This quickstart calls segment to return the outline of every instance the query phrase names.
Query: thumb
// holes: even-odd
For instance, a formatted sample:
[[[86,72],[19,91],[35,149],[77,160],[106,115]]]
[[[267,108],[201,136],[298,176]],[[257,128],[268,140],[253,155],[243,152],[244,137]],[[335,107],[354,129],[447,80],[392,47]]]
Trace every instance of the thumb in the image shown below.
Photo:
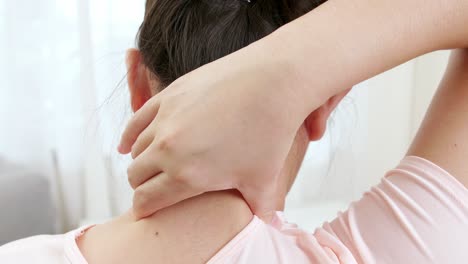
[[[244,198],[247,202],[250,208],[254,214],[266,223],[271,223],[276,212],[276,201],[277,201],[276,197],[275,192],[268,190],[264,190],[260,191],[256,190],[244,191],[240,190]]]

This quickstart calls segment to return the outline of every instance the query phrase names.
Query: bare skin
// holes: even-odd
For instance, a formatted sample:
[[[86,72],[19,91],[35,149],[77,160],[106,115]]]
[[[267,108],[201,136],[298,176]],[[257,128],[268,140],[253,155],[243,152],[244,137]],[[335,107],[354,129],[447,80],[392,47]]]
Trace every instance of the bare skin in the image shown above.
[[[301,20],[297,23],[310,23],[308,29],[322,39],[321,43],[325,46],[336,42],[328,43],[324,40],[337,40],[324,30],[316,27],[329,19],[330,15],[349,14],[347,19],[341,17],[346,24],[333,24],[337,29],[358,35],[344,37],[344,39],[356,39],[354,48],[363,51],[371,49],[371,53],[358,53],[348,56],[342,48],[343,53],[337,52],[336,44],[329,46],[332,50],[308,56],[304,55],[317,44],[295,41],[303,46],[293,48],[305,59],[312,56],[316,59],[305,63],[311,67],[303,67],[309,71],[315,67],[309,63],[322,66],[314,73],[333,79],[317,78],[306,83],[308,79],[304,73],[298,79],[314,88],[329,85],[336,91],[416,56],[435,49],[468,46],[468,40],[454,37],[461,32],[468,19],[463,14],[463,10],[467,10],[465,1],[447,1],[447,6],[439,6],[437,1],[411,1],[408,7],[408,1],[381,1],[386,14],[393,14],[388,19],[393,19],[428,12],[435,15],[416,18],[410,29],[407,22],[375,30],[382,16],[376,15],[366,19],[374,23],[361,23],[352,19],[363,12],[358,9],[363,8],[372,13],[374,6],[363,7],[368,0],[362,0],[363,6],[339,2],[341,6],[330,5],[322,15],[316,15],[312,18]],[[252,213],[244,200],[236,193],[224,191],[215,193],[210,193],[187,200],[162,210],[148,218],[138,221],[133,214],[129,213],[114,221],[91,229],[79,242],[79,246],[90,263],[171,263],[203,263],[240,231],[251,219]],[[452,57],[450,66],[423,124],[408,154],[422,157],[430,160],[452,173],[462,183],[468,187],[468,164],[465,160],[468,152],[468,105],[466,101],[468,97],[468,55],[466,50],[457,50]],[[322,73],[338,65],[325,63],[330,60],[329,54],[334,54],[343,61],[343,75],[330,76]],[[366,46],[368,38],[373,39],[380,38],[381,45],[379,50],[374,50],[375,46]],[[448,14],[452,15],[451,25],[445,24],[434,25],[434,21],[443,21]],[[282,32],[291,32],[292,38],[307,34],[292,34],[298,28],[291,27]],[[302,110],[297,110],[298,113],[308,113],[310,104],[304,102]],[[342,30],[341,26],[355,28],[359,30]],[[276,208],[282,203],[275,200]],[[359,69],[355,69],[358,62],[361,62]],[[301,98],[307,98],[303,90]],[[437,12],[437,8],[448,9]],[[150,207],[149,211],[160,209]],[[147,204],[155,197],[151,196]],[[172,201],[164,205],[177,202]]]
[[[155,263],[205,263],[252,220],[253,214],[245,201],[239,192],[232,190],[207,193],[184,201],[159,211],[151,216],[140,220],[130,211],[108,223],[96,226],[87,231],[78,241],[79,248],[89,263],[109,264],[132,263],[146,264]],[[302,162],[309,140],[307,131],[303,125],[298,133],[282,170],[283,188],[277,192],[288,192],[296,176]],[[279,195],[276,204],[276,210],[280,211],[284,209],[284,195]]]
[[[108,223],[96,226],[87,231],[78,241],[79,247],[89,264],[164,263],[205,263],[252,220],[253,214],[240,193],[232,190],[207,193],[191,198],[159,211],[148,217],[140,220],[134,214],[132,210]],[[310,139],[315,140],[319,138],[319,132],[317,128],[310,130],[305,123],[297,133],[281,172],[282,181],[277,190],[277,200],[274,201],[276,210],[280,211],[284,210],[284,198],[292,185],[302,162]],[[157,93],[159,84],[151,78],[148,71],[139,61],[139,51],[131,50],[128,57],[129,71],[128,79],[133,109],[137,110],[149,98]],[[331,102],[329,112],[333,110],[338,102]]]
[[[425,158],[439,165],[450,173],[468,188],[468,164],[466,159],[468,155],[468,50],[464,49],[460,49],[453,52],[445,75],[427,113],[424,121],[411,147],[408,152],[408,155],[413,155]]]
[[[160,209],[203,192],[235,188],[241,192],[255,213],[267,220],[274,206],[272,202],[279,179],[277,176],[297,129],[310,113],[314,111],[330,98],[357,83],[423,54],[436,50],[468,47],[468,35],[465,30],[468,23],[468,0],[379,0],[330,0],[310,13],[278,30],[274,33],[248,47],[200,68],[177,80],[165,91],[151,99],[142,111],[137,112],[122,137],[120,153],[131,153],[135,159],[129,170],[129,177],[135,190],[134,209],[137,216],[142,217],[153,213]],[[250,147],[255,142],[255,149]]]
[[[225,191],[205,194],[187,200],[165,209],[145,219],[137,220],[131,211],[108,223],[96,226],[88,231],[78,241],[79,247],[89,264],[118,264],[137,263],[141,264],[160,263],[205,263],[230,240],[251,221],[253,215],[242,197],[236,191]]]
[[[89,263],[111,263],[115,264],[126,263],[204,263],[210,258],[250,222],[253,215],[246,202],[237,191],[223,191],[204,194],[161,210],[150,217],[138,221],[131,211],[108,223],[91,228],[79,241],[79,246]],[[447,170],[468,188],[468,164],[465,160],[468,152],[468,105],[466,101],[468,97],[468,50],[455,50],[452,55],[446,74],[428,112],[425,120],[408,153],[408,154],[425,158]],[[294,179],[302,159],[307,143],[306,129],[302,129],[298,134],[295,141],[297,145],[291,151],[283,170],[284,174],[282,179],[289,179],[282,184],[289,188]],[[277,200],[277,210],[284,208],[284,200]]]

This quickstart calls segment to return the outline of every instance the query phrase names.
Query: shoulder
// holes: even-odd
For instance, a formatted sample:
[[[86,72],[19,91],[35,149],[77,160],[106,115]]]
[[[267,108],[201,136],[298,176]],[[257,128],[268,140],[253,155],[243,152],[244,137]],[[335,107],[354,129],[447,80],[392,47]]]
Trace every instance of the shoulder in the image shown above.
[[[37,264],[88,264],[80,252],[76,243],[76,238],[80,236],[86,228],[81,228],[61,235],[43,235],[31,237],[15,241],[0,247],[0,264],[28,264],[32,263]]]
[[[36,263],[40,264],[44,263],[64,263],[60,261],[64,254],[65,235],[43,235],[39,236],[36,236],[15,241],[0,247],[0,263],[5,264],[11,264]]]
[[[256,217],[252,221],[247,227],[243,230],[213,257],[208,263],[294,263],[338,263],[338,259],[345,257],[349,257],[349,252],[344,249],[344,245],[336,239],[332,240],[325,238],[321,235],[312,234],[300,229],[297,225],[287,222],[285,218],[281,212],[277,212],[272,223],[269,226]],[[339,249],[337,253],[330,249]],[[343,262],[344,263],[356,263],[351,261]]]
[[[320,233],[315,234],[322,237],[322,241],[332,240],[326,236],[331,234],[344,243],[352,252],[359,262],[396,263],[408,263],[408,258],[413,263],[460,263],[468,258],[468,253],[466,249],[466,237],[468,237],[468,207],[465,203],[468,199],[468,192],[465,187],[446,171],[431,161],[415,156],[408,156],[394,169],[389,171],[378,185],[374,186],[357,201],[352,203],[348,210],[340,214],[330,224],[326,223]],[[397,244],[388,242],[397,241]]]

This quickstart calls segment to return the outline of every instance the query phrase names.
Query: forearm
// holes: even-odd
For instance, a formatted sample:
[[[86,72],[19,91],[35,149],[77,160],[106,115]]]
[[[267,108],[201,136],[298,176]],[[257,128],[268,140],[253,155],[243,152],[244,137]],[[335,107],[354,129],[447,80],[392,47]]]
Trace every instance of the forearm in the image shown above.
[[[428,0],[330,0],[312,12],[282,28],[269,37],[269,42],[286,55],[284,59],[290,70],[290,89],[297,89],[292,95],[299,95],[293,99],[299,101],[301,115],[305,116],[317,107],[316,102],[317,98],[323,101],[329,97],[360,82],[423,54],[436,50],[468,46],[468,32],[465,27],[468,23],[468,1],[462,0],[442,1]]]

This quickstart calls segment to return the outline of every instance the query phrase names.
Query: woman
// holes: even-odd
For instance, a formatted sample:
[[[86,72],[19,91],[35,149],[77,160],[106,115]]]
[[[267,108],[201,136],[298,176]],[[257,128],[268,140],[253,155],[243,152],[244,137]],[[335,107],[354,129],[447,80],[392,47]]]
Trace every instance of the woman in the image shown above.
[[[0,263],[260,263],[422,263],[461,263],[466,257],[460,248],[467,232],[464,222],[468,214],[466,206],[461,201],[467,199],[466,189],[445,171],[427,160],[409,156],[376,187],[337,219],[309,234],[284,221],[279,213],[271,214],[272,223],[267,225],[254,216],[242,197],[235,191],[223,191],[203,194],[168,207],[140,220],[130,212],[106,224],[83,228],[62,236],[37,237],[15,242],[0,249]],[[146,113],[154,117],[154,102],[166,97],[155,120],[178,113],[164,110],[164,105],[175,107],[180,103],[185,108],[184,101],[170,101],[171,97],[187,95],[190,90],[177,87],[176,79],[200,66],[237,50],[263,37],[316,5],[307,1],[259,1],[255,3],[231,1],[173,1],[157,0],[147,2],[147,13],[138,38],[139,50],[129,50],[127,63],[129,68],[128,79],[133,109],[145,108],[136,115],[133,124]],[[347,92],[345,89],[327,99],[301,122],[287,146],[285,158],[269,165],[280,167],[271,194],[266,192],[265,197],[272,197],[269,209],[282,211],[285,196],[295,177],[309,140],[316,140],[323,134],[328,116]],[[468,82],[461,72],[468,67],[463,60],[467,54],[461,52],[454,56],[451,73],[441,87],[442,99],[434,103],[435,114],[446,113],[446,106],[458,108],[457,115],[438,136],[445,135],[455,138],[464,124],[458,120],[467,117],[462,111],[467,108],[460,102]],[[138,191],[151,189],[153,184],[178,174],[163,174],[137,187],[155,172],[146,167],[162,161],[170,163],[172,157],[165,159],[137,159],[135,165],[129,169],[131,183]],[[256,175],[249,171],[219,170],[219,164],[241,159],[228,152],[212,158],[211,164],[199,172],[210,176],[211,169],[220,176],[241,175],[255,179]],[[195,184],[186,185],[183,181],[175,181],[177,190],[186,194],[200,191],[200,185],[210,183],[216,190],[229,189],[230,185],[212,178],[207,178]],[[426,142],[432,138],[422,132],[409,154],[422,156],[438,144],[435,140],[428,149]],[[153,129],[147,129],[134,147],[134,156],[148,156],[153,153],[139,155],[152,140]],[[270,148],[257,153],[245,152],[241,157],[254,160],[257,165],[268,160]],[[206,105],[219,103],[210,99],[218,90],[197,94]],[[286,90],[274,101],[288,107],[290,97]],[[202,121],[192,118],[192,111],[185,111],[181,120]],[[284,125],[272,119],[260,125],[275,127]],[[256,90],[251,87],[250,93],[243,105],[256,98]],[[228,104],[223,107],[222,112],[235,116],[238,112],[231,112]],[[157,144],[159,149],[172,150],[172,144]],[[204,114],[216,116],[210,108],[205,108]],[[260,181],[259,194],[268,185]],[[228,118],[210,121],[227,123]],[[240,189],[256,188],[254,183],[248,186]],[[158,126],[158,136],[165,131]],[[429,120],[429,131],[434,131]],[[237,98],[235,92],[229,101]],[[464,152],[461,143],[458,151]],[[455,232],[450,228],[461,227]],[[255,145],[256,141],[244,141]],[[261,70],[270,71],[267,66]],[[243,141],[235,141],[240,146]]]
[[[434,167],[441,166],[456,178],[458,183],[464,185],[462,193],[456,191],[457,210],[461,221],[452,226],[448,223],[440,222],[450,236],[451,227],[464,237],[468,236],[468,222],[466,213],[468,176],[465,158],[468,151],[466,135],[466,85],[468,34],[468,2],[461,0],[440,1],[432,0],[381,0],[377,2],[369,0],[332,0],[248,47],[207,65],[177,80],[167,89],[150,100],[132,119],[123,135],[119,150],[122,154],[131,152],[135,160],[128,171],[130,182],[135,189],[134,210],[137,216],[143,217],[167,206],[203,192],[235,188],[240,191],[254,213],[269,221],[275,208],[276,189],[281,181],[279,172],[298,127],[312,112],[313,120],[326,119],[327,115],[320,111],[322,105],[329,99],[355,84],[422,54],[441,49],[460,49],[454,51],[449,68],[424,122],[408,153],[424,159]],[[366,256],[374,254],[377,261],[380,257],[366,240],[359,244],[368,248]],[[466,257],[455,260],[442,260],[437,263],[451,263],[463,261]],[[374,232],[377,239],[385,239],[382,233]],[[392,253],[405,255],[406,251],[397,249]],[[252,1],[252,7],[265,1]],[[447,246],[437,249],[441,252],[450,248]],[[439,193],[436,197],[441,201],[443,194]],[[406,214],[397,214],[404,220]],[[460,255],[464,250],[456,247]],[[408,231],[414,229],[404,225]],[[401,237],[393,242],[401,241]]]
[[[297,20],[281,28],[269,36],[229,56],[200,68],[173,83],[171,87],[154,98],[135,116],[122,136],[121,153],[131,153],[135,160],[129,171],[130,182],[136,187],[134,208],[137,215],[142,217],[181,200],[206,191],[233,188],[239,189],[251,207],[258,215],[267,217],[273,210],[274,191],[281,164],[298,128],[308,115],[333,96],[366,79],[418,56],[436,50],[468,47],[468,35],[465,30],[468,23],[468,2],[463,0],[440,1],[436,0],[352,0],[331,0]],[[262,156],[264,161],[260,164],[254,156]],[[265,1],[251,1],[252,7]],[[466,176],[459,176],[462,182],[466,182]],[[255,142],[255,148],[250,148],[251,142]]]
[[[290,249],[285,252],[300,254],[290,261],[307,262],[308,258],[293,241],[293,237],[282,231],[290,232],[295,229],[286,223],[279,212],[274,226],[268,226],[255,217],[239,193],[232,190],[204,194],[169,207],[139,221],[131,211],[105,224],[80,228],[64,235],[34,237],[14,242],[0,248],[0,263],[151,263],[215,263],[238,262],[240,257],[249,262],[265,261],[271,264],[281,260],[281,254],[258,255],[263,249],[274,253],[274,248]],[[297,5],[284,5],[270,0],[252,8],[247,2],[201,1],[188,3],[183,0],[155,0],[147,2],[146,14],[138,36],[139,50],[131,49],[127,53],[128,79],[132,107],[135,112],[150,98],[163,90],[179,77],[207,63],[236,51],[269,34],[281,26],[316,6],[314,3],[301,2]],[[283,163],[281,188],[277,189],[276,212],[284,209],[284,198],[294,181],[310,140],[317,140],[323,133],[325,119],[315,120],[312,116],[298,131],[288,157]],[[329,100],[320,111],[328,116],[345,95],[347,90]],[[249,243],[248,249],[238,246]]]

